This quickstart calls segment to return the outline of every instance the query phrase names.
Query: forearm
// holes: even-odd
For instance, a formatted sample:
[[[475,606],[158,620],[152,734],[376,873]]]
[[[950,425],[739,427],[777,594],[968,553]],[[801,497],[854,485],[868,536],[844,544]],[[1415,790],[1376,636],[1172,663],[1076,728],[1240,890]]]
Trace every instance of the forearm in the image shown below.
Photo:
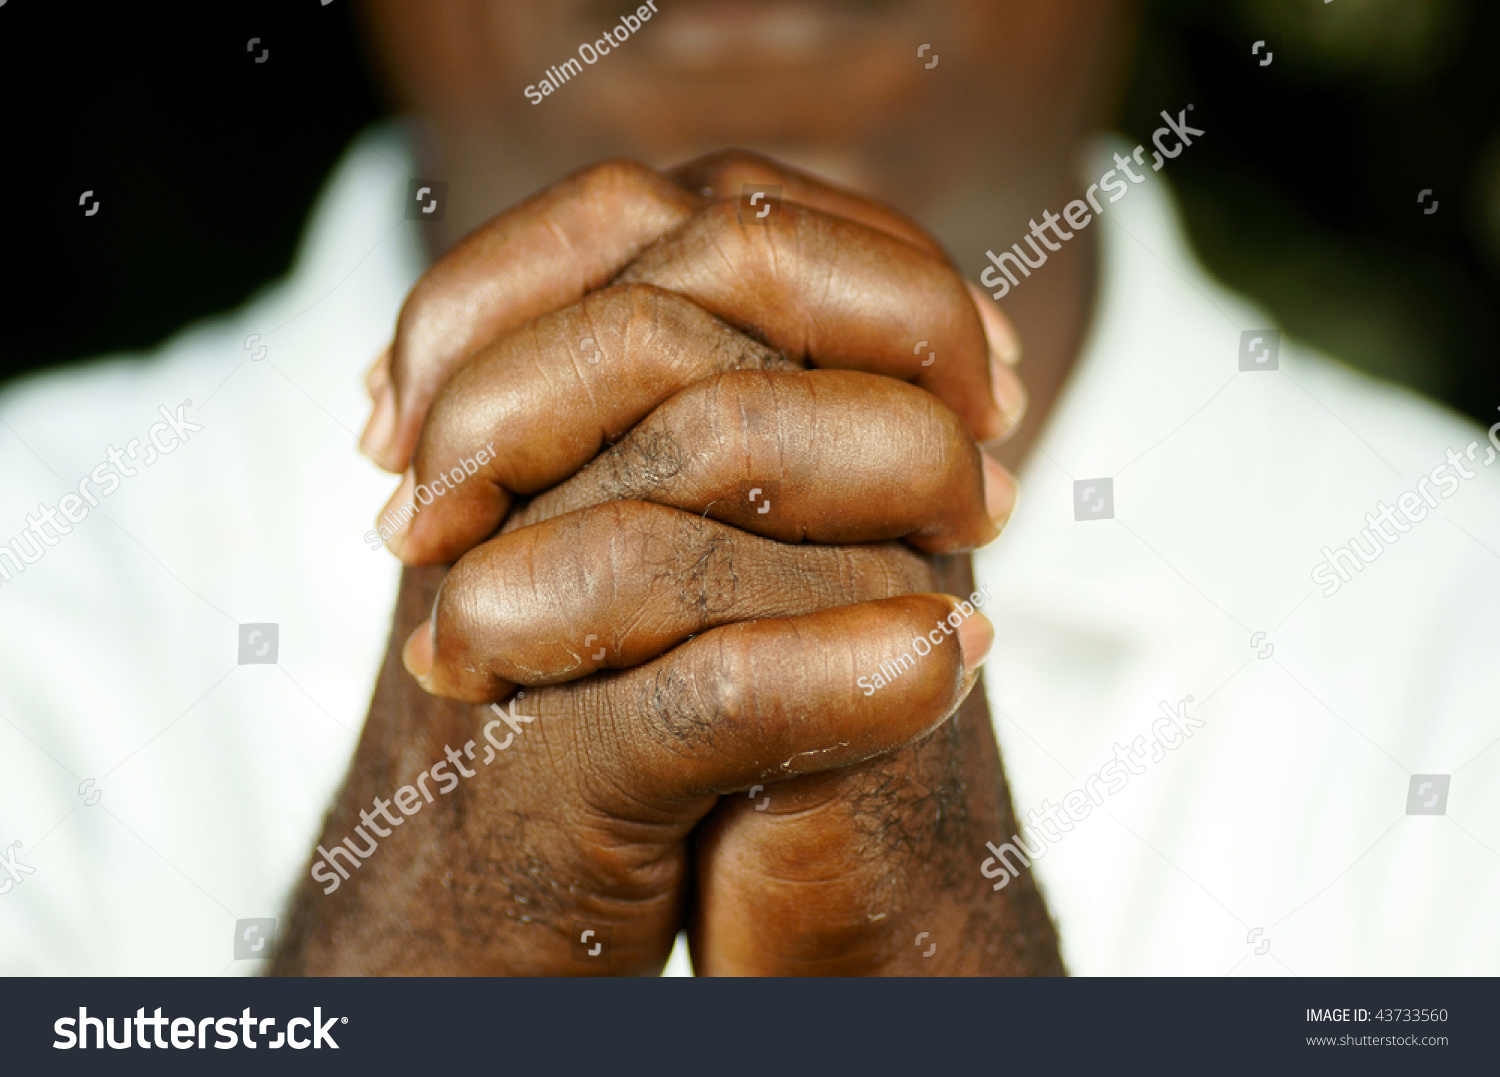
[[[985,756],[999,757],[982,679],[959,710],[957,734],[964,743],[963,757],[966,776],[984,790],[972,797],[974,815],[956,855],[948,859],[950,873],[938,890],[933,927],[929,928],[919,915],[912,920],[919,930],[940,930],[940,926],[952,925],[952,936],[960,945],[940,947],[930,960],[923,957],[924,947],[914,945],[914,939],[902,938],[885,972],[900,974],[995,975],[1064,975],[1055,928],[1029,868],[1024,868],[1001,891],[992,890],[992,881],[981,875],[980,866],[990,855],[984,841],[1003,842],[1018,829],[1003,768],[983,765]]]
[[[577,697],[566,689],[527,690],[519,710],[513,700],[499,720],[491,707],[453,702],[425,693],[401,663],[402,643],[429,614],[445,568],[408,569],[403,577],[390,641],[362,738],[318,844],[330,853],[348,837],[360,864],[335,852],[338,869],[318,850],[294,897],[271,973],[447,975],[654,974],[664,965],[681,921],[686,857],[683,839],[712,801],[677,815],[642,807],[633,797],[618,811],[586,761],[600,753],[590,743],[595,725],[577,719]],[[580,962],[576,950],[582,927],[611,935],[610,952],[599,961]]]
[[[1018,829],[1003,757],[997,743],[983,675],[962,705],[957,718],[965,782],[983,791],[973,798],[975,816],[965,831],[962,856],[952,862],[953,874],[943,890],[943,902],[956,922],[963,922],[961,937],[968,942],[962,953],[951,955],[944,972],[979,975],[1064,975],[1055,927],[1029,868],[1025,868],[1006,886],[995,892],[992,882],[981,874],[980,866],[990,855],[985,841],[1002,842]],[[938,573],[944,590],[960,596],[976,591],[971,559],[964,556],[939,559]],[[914,944],[901,949],[900,971],[915,973],[924,961]]]
[[[766,787],[768,799],[726,798],[701,830],[697,847],[698,897],[692,931],[695,968],[709,975],[1057,975],[1063,972],[1055,930],[1028,870],[997,892],[979,867],[990,854],[984,843],[1015,832],[1015,819],[980,681],[952,718],[916,744],[857,766]],[[938,559],[932,589],[963,596],[973,592],[967,557]]]
[[[321,875],[336,879],[338,886],[303,875],[293,897],[271,970],[272,975],[363,974],[389,972],[440,974],[473,974],[488,947],[462,946],[466,933],[493,934],[492,925],[474,923],[450,878],[456,851],[450,847],[453,819],[461,813],[463,788],[456,797],[437,797],[398,826],[376,819],[389,836],[380,838],[364,825],[364,833],[379,841],[378,849],[355,865],[341,854]],[[427,615],[444,572],[443,568],[405,570],[390,638],[364,728],[344,784],[327,818],[318,845],[331,851],[349,837],[358,848],[370,848],[355,831],[363,825],[359,812],[369,810],[377,797],[388,800],[444,756],[444,745],[463,744],[473,736],[478,708],[426,695],[401,665],[401,644]],[[311,863],[325,858],[315,850]]]

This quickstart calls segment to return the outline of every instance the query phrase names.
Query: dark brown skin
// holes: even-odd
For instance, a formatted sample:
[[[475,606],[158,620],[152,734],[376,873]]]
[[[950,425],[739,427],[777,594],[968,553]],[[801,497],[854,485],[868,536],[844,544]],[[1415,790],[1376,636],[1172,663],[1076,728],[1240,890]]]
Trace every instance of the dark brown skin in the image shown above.
[[[695,959],[705,971],[903,971],[912,959],[902,943],[916,916],[947,940],[952,953],[927,971],[1057,972],[1056,942],[1035,890],[1022,886],[995,898],[977,871],[985,837],[1010,814],[983,706],[953,721],[991,637],[982,615],[960,616],[932,654],[873,698],[856,684],[957,608],[954,600],[919,595],[941,581],[938,566],[899,546],[809,547],[762,540],[706,517],[746,462],[772,449],[762,480],[777,500],[772,511],[729,514],[779,539],[864,542],[903,537],[930,548],[963,551],[993,538],[1010,504],[992,521],[978,449],[959,418],[923,389],[867,372],[765,368],[694,381],[660,405],[603,457],[513,515],[504,534],[467,555],[439,596],[435,653],[424,626],[414,631],[407,658],[428,688],[473,699],[501,698],[514,683],[565,685],[524,695],[535,735],[476,759],[491,712],[443,707],[439,739],[407,718],[380,722],[381,700],[394,689],[412,710],[418,702],[388,667],[353,773],[323,843],[330,847],[358,824],[357,811],[388,797],[455,745],[479,776],[400,825],[366,866],[327,897],[306,886],[276,967],[279,971],[569,972],[576,938],[592,924],[612,949],[608,972],[656,972],[685,916],[692,832],[712,813],[700,865],[731,856],[738,866],[697,880],[706,903],[694,917]],[[473,374],[421,437],[488,426],[465,417],[463,404],[493,414]],[[772,786],[792,810],[746,817],[717,799],[753,785]],[[778,881],[811,868],[832,903],[828,919],[809,921],[799,901],[807,891]],[[805,340],[823,309],[795,303],[777,313],[777,333]],[[597,628],[606,666],[639,667],[617,675],[582,667],[586,627]],[[589,565],[606,565],[593,608],[579,608],[576,581]],[[700,464],[662,472],[660,454],[630,451],[639,438]],[[923,287],[939,316],[954,295],[979,327],[966,290]],[[968,363],[982,386],[992,366],[982,327]],[[720,323],[688,316],[675,328],[722,338]],[[429,534],[473,518],[461,509],[430,518]],[[529,449],[506,473],[523,490],[534,455]],[[773,309],[747,282],[737,301],[759,311]],[[724,913],[749,900],[766,912],[750,921]],[[482,944],[457,924],[493,922]],[[878,343],[846,353],[892,362]],[[961,342],[946,377],[963,385]],[[502,818],[531,824],[500,840]],[[727,253],[728,278],[754,282]],[[321,941],[343,930],[359,936],[331,948]],[[832,464],[841,481],[826,483],[814,464]],[[462,914],[444,896],[458,876]],[[418,925],[440,908],[433,940]],[[892,260],[886,272],[899,279],[911,263]],[[982,423],[999,411],[994,402],[974,411]],[[772,277],[760,287],[774,296],[786,285]],[[408,611],[416,577],[402,585]],[[818,775],[856,765],[830,782]],[[546,340],[526,325],[521,340]]]
[[[392,499],[397,506],[411,500],[413,490],[486,445],[495,429],[505,428],[511,449],[475,483],[456,488],[417,520],[396,550],[409,564],[449,561],[493,531],[509,506],[508,492],[530,493],[565,476],[695,374],[724,367],[725,337],[697,310],[684,310],[680,296],[728,323],[750,330],[764,348],[745,342],[727,349],[746,362],[759,352],[762,366],[776,358],[888,374],[932,390],[987,440],[1012,432],[1025,408],[1025,389],[1003,363],[989,363],[983,322],[962,279],[926,240],[920,248],[881,227],[910,235],[911,225],[845,192],[744,154],[726,153],[687,167],[737,188],[732,173],[787,178],[813,206],[783,204],[772,224],[745,224],[740,201],[702,203],[645,247],[641,220],[658,221],[669,201],[656,174],[628,161],[596,166],[494,219],[450,252],[419,282],[403,309],[393,347],[373,373],[377,402],[365,445],[390,471],[403,469],[416,446],[416,471]],[[443,382],[459,414],[449,417],[440,398],[433,422],[421,425]],[[581,301],[611,266],[620,286]],[[556,445],[543,462],[516,445],[539,440]],[[587,231],[617,228],[624,236],[586,244]],[[549,303],[556,310],[523,333],[513,332]],[[585,265],[570,273],[561,259],[576,246]],[[828,211],[858,211],[867,225]],[[454,329],[464,318],[480,328]]]
[[[1080,139],[1109,121],[1133,46],[1134,0],[673,0],[620,49],[536,106],[522,89],[637,4],[626,0],[447,0],[439,9],[405,0],[364,0],[362,7],[373,57],[397,105],[421,120],[424,174],[451,182],[445,222],[424,229],[434,253],[442,253],[499,210],[595,161],[625,156],[662,168],[725,146],[748,146],[870,196],[933,233],[971,280],[987,265],[983,251],[1015,242],[1042,211],[1081,196],[1075,169]],[[1025,372],[1033,419],[997,454],[1008,467],[1018,466],[1069,372],[1091,313],[1097,229],[1088,229],[1049,257],[1047,267],[1005,298],[1005,312],[1026,343]],[[929,70],[915,52],[929,42],[941,61]]]
[[[1057,936],[1029,871],[1017,878],[1018,892],[1001,901],[974,867],[988,855],[984,836],[1016,829],[981,684],[972,691],[954,718],[908,749],[859,765],[770,785],[760,798],[726,797],[695,836],[695,900],[689,934],[695,969],[701,975],[1062,975]],[[969,574],[961,559],[946,559],[939,569],[944,591],[963,592]]]
[[[850,690],[856,675],[897,654],[905,641],[951,611],[957,603],[940,595],[909,595],[792,618],[767,619],[718,628],[637,669],[526,692],[518,711],[535,719],[486,765],[482,760],[489,709],[426,697],[389,653],[354,766],[322,842],[328,847],[361,824],[356,812],[392,795],[453,747],[474,775],[399,824],[351,879],[326,896],[312,883],[299,890],[272,971],[279,974],[650,974],[662,968],[682,919],[690,868],[687,844],[695,826],[713,811],[722,795],[804,773],[858,763],[921,738],[953,713],[975,680],[952,638],[879,697],[858,700]],[[423,615],[441,569],[407,570],[393,641]],[[592,927],[609,949],[596,964],[573,956],[583,929]],[[755,675],[767,663],[779,671],[775,685]],[[801,660],[810,650],[822,655],[817,665]]]
[[[982,690],[944,718],[974,679],[962,671],[989,645],[976,615],[961,632],[965,663],[953,646],[924,660],[920,682],[907,675],[868,702],[830,672],[868,671],[860,663],[906,644],[885,636],[911,611],[846,604],[915,590],[967,594],[967,566],[955,557],[930,561],[897,544],[829,549],[841,569],[833,573],[796,561],[795,576],[747,535],[727,541],[681,521],[650,523],[637,550],[681,550],[696,568],[655,577],[630,574],[665,620],[663,638],[602,664],[628,666],[658,652],[690,624],[710,629],[627,672],[588,673],[558,667],[534,675],[562,686],[526,692],[522,709],[545,715],[582,730],[669,731],[680,742],[685,713],[693,750],[659,764],[660,740],[612,754],[551,749],[592,744],[598,733],[550,733],[549,717],[527,729],[493,764],[383,840],[379,852],[330,898],[309,882],[278,958],[277,970],[443,972],[655,971],[669,946],[673,924],[691,922],[695,965],[704,973],[1060,973],[1057,942],[1029,876],[996,895],[978,872],[986,838],[1014,831]],[[680,148],[758,137],[788,138],[789,155],[916,209],[939,189],[981,174],[998,197],[961,206],[964,234],[950,237],[968,267],[976,238],[1009,233],[1040,205],[1063,203],[1073,143],[1109,78],[1079,79],[1080,65],[1097,75],[1116,5],[1043,1],[894,3],[874,24],[854,18],[854,66],[811,56],[792,74],[768,44],[718,83],[705,67],[693,90],[640,106],[674,61],[645,48],[548,103],[542,129],[511,102],[522,58],[567,52],[576,24],[610,21],[603,9],[569,21],[568,6],[458,0],[413,22],[398,0],[371,3],[372,25],[403,93],[427,115],[437,133],[434,172],[459,181],[439,250],[484,214],[474,212],[476,191],[501,204],[521,193],[517,185],[623,150],[668,158]],[[502,338],[538,314],[559,316],[612,278],[681,289],[753,338],[749,343],[715,341],[720,363],[642,371],[632,363],[635,415],[587,416],[582,448],[552,431],[553,468],[532,490],[500,481],[496,499],[434,539],[457,547],[505,513],[510,495],[541,491],[650,415],[688,385],[724,371],[830,364],[768,323],[786,305],[819,295],[816,251],[780,300],[749,302],[727,277],[716,293],[685,247],[653,266],[647,256],[742,182],[774,182],[777,166],[741,159],[698,164],[674,173],[686,187],[639,177],[648,197],[622,210],[593,191],[565,244],[538,242],[542,266],[484,265],[484,256],[536,257],[512,237],[480,251],[466,282],[495,302],[485,306],[430,285],[433,314],[424,364],[397,333],[397,361],[378,364],[371,383],[378,404],[366,449],[392,469],[399,469],[422,434],[426,404],[484,342]],[[489,711],[423,696],[394,656],[406,631],[431,609],[436,570],[410,571],[367,730],[324,844],[352,832],[353,812],[441,758],[492,717]],[[1055,256],[1007,305],[1027,335],[1033,417],[1043,416],[1066,372],[1083,327],[1092,271],[1091,234]],[[786,199],[829,217],[843,217],[910,243],[916,251],[937,252],[906,216],[783,172]],[[765,721],[814,702],[822,745],[796,760],[819,771],[772,784],[787,760],[757,738],[769,735],[785,751],[787,728]],[[912,93],[909,42],[972,12],[978,24],[943,46],[945,73],[956,77]],[[1001,390],[994,410],[1006,421],[988,429],[982,413],[991,397],[929,386],[983,438],[1011,432],[1023,396]],[[720,598],[720,554],[728,546],[766,577],[721,609],[679,600],[686,593]],[[604,921],[617,927],[608,968],[570,960],[575,923]],[[1018,351],[1008,320],[980,303],[991,352],[1012,363]],[[834,606],[835,632],[808,621],[730,622]],[[715,5],[685,0],[658,38],[671,53],[673,28]],[[469,638],[468,626],[453,638],[493,661],[516,642]],[[634,710],[609,694],[632,677],[648,677],[653,690],[629,695]],[[838,473],[804,507],[837,509]],[[984,503],[1010,478],[987,465]],[[561,50],[538,48],[540,27],[568,39]],[[893,491],[927,476],[892,468]],[[524,536],[525,506],[506,525],[507,537]],[[791,343],[790,355],[766,355],[756,342]],[[1017,461],[1034,421],[1001,457]],[[909,342],[890,331],[885,353],[896,356]],[[530,611],[567,619],[567,601]],[[462,551],[402,551],[409,562]],[[623,799],[596,796],[601,758],[607,790]],[[990,137],[967,135],[982,115]],[[859,114],[844,115],[842,103],[859,97]],[[781,626],[783,634],[760,635],[754,625]],[[510,63],[494,63],[491,48],[509,52]]]

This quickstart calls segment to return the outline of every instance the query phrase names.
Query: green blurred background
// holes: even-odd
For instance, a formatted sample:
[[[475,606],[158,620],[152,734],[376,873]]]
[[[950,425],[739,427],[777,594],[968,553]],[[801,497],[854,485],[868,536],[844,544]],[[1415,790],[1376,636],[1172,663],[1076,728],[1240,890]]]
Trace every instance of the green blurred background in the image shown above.
[[[1160,102],[1198,102],[1194,123],[1213,132],[1170,166],[1195,247],[1214,275],[1268,307],[1289,331],[1354,366],[1413,386],[1490,425],[1500,404],[1500,341],[1496,340],[1500,266],[1500,1],[1482,0],[1149,0],[1123,119],[1126,132],[1142,141],[1159,125]]]

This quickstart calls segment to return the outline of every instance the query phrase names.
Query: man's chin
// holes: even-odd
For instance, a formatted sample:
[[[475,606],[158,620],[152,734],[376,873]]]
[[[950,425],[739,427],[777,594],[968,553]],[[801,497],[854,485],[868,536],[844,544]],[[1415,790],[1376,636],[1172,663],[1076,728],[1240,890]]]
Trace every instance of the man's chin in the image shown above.
[[[836,64],[851,51],[885,39],[905,52],[910,34],[901,32],[920,5],[911,0],[674,0],[668,5],[659,5],[640,46],[653,68],[664,75],[733,70],[781,70],[789,67]],[[636,12],[642,0],[581,0],[567,19],[583,38]]]
[[[902,118],[926,102],[920,64],[913,64],[905,46],[893,49],[878,41],[863,47],[852,46],[829,58],[810,62],[769,54],[738,54],[719,65],[696,68],[658,62],[654,55],[622,56],[612,80],[580,85],[576,109],[585,123],[608,122],[610,130],[638,132],[644,145],[669,142],[713,148],[734,145],[776,148],[798,159],[794,146],[862,146],[899,128]]]

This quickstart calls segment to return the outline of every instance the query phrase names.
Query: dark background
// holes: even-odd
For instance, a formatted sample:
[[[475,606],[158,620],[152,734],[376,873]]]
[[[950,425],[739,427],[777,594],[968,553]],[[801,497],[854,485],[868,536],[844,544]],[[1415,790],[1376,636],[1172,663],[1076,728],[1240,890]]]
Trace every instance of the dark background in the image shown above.
[[[1290,331],[1352,364],[1417,387],[1490,425],[1500,401],[1500,101],[1500,2],[1493,0],[1146,0],[1144,26],[1120,125],[1134,141],[1148,141],[1160,109],[1195,102],[1194,123],[1210,133],[1170,166],[1198,252],[1214,274],[1268,307]],[[385,111],[361,58],[349,2],[220,0],[195,6],[3,0],[0,9],[0,133],[8,164],[0,178],[8,283],[0,291],[0,379],[77,358],[151,346],[194,319],[233,308],[289,266],[311,200],[350,139]],[[78,196],[91,188],[102,206],[86,219]],[[1426,215],[1416,196],[1428,187],[1440,208]],[[1266,40],[1272,64],[1250,54],[1256,40]]]
[[[1218,278],[1268,307],[1288,330],[1354,366],[1412,385],[1491,426],[1500,398],[1500,77],[1500,3],[1495,0],[1150,0],[1123,123],[1132,138],[1143,142],[1161,122],[1155,114],[1169,102],[1197,102],[1193,122],[1211,133],[1169,166],[1198,255]],[[1264,68],[1250,49],[1264,39],[1274,59]],[[1424,207],[1416,199],[1423,189],[1434,191]]]

